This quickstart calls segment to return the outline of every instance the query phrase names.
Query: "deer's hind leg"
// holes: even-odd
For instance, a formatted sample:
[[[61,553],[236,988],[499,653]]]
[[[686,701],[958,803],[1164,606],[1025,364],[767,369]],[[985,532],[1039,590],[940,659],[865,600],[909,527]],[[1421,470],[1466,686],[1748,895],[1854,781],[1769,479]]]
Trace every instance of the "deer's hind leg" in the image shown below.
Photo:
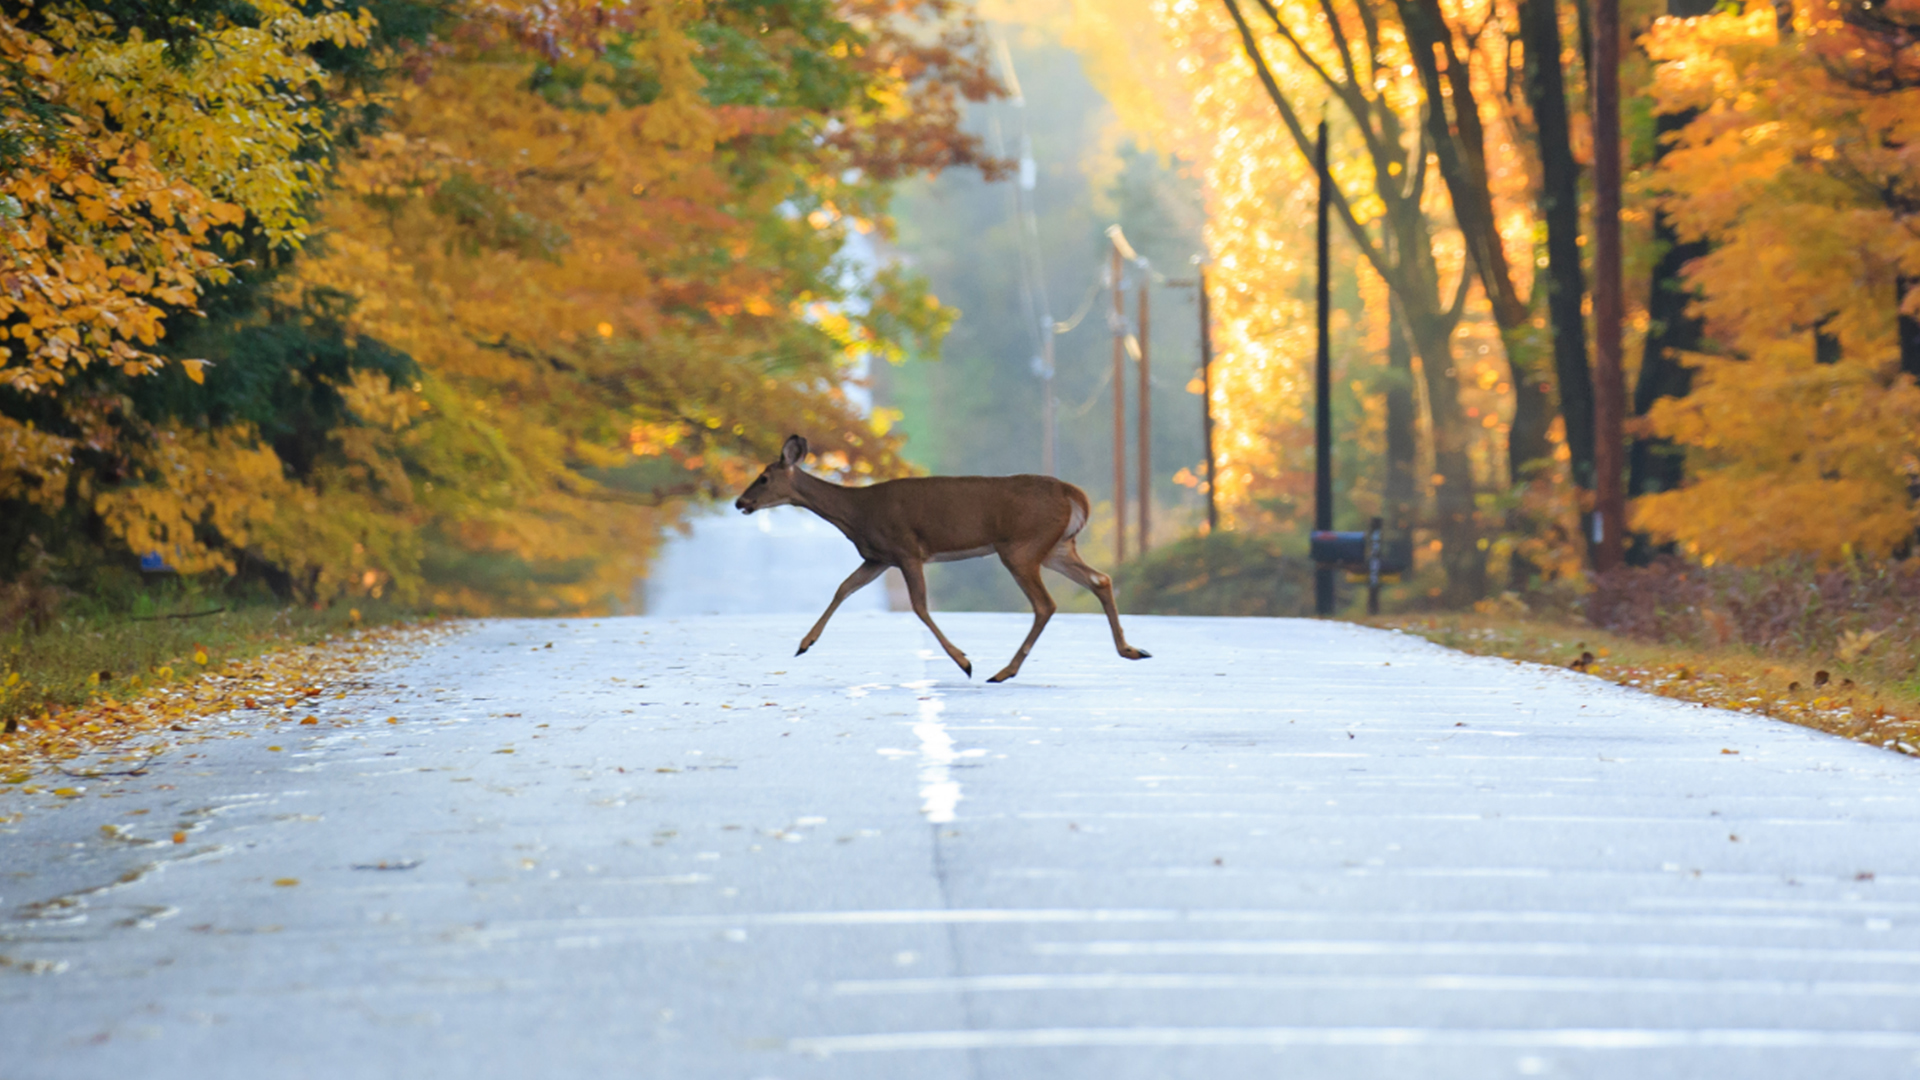
[[[1012,546],[1002,546],[998,552],[1001,560],[1028,599],[1034,611],[1034,621],[1029,633],[1015,655],[1004,668],[987,681],[993,683],[1003,682],[1017,675],[1024,661],[1057,608],[1040,575],[1044,549],[1039,552]]]
[[[1152,655],[1127,643],[1120,623],[1110,578],[1084,562],[1078,555],[1074,539],[1068,536],[1055,546],[1043,565],[1062,574],[1095,594],[1101,603],[1109,622],[1116,648],[1120,656],[1129,659],[1144,659]]]
[[[971,678],[972,669],[970,661],[960,649],[948,640],[932,619],[927,606],[926,587],[922,563],[915,561],[904,561],[898,565],[904,577],[913,611],[931,631],[948,655]]]

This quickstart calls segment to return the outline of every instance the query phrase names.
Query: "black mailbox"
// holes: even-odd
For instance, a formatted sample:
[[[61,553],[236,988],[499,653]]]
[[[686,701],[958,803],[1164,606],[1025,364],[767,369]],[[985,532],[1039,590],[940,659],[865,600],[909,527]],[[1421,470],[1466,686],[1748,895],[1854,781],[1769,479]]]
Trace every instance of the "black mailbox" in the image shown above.
[[[1364,568],[1367,562],[1367,541],[1370,533],[1359,531],[1333,531],[1315,530],[1310,535],[1310,556],[1312,561],[1346,567]]]
[[[1378,614],[1378,587],[1383,576],[1401,574],[1411,569],[1413,561],[1412,537],[1389,538],[1383,535],[1381,519],[1375,518],[1367,531],[1345,531],[1315,530],[1310,533],[1310,558],[1318,564],[1342,568],[1356,575],[1363,575],[1368,584],[1368,613]]]
[[[1331,564],[1360,574],[1371,570],[1368,547],[1369,531],[1313,531],[1310,535],[1310,556],[1313,562]],[[1379,542],[1379,574],[1399,574],[1409,569],[1412,562],[1412,538],[1394,538],[1380,537]]]

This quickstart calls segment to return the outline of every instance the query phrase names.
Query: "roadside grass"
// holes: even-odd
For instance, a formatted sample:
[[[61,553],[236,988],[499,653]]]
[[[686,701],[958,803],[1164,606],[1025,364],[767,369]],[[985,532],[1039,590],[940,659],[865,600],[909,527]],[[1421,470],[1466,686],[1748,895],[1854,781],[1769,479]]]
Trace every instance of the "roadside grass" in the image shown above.
[[[348,631],[297,644],[291,636],[280,639],[279,647],[246,659],[232,657],[197,672],[150,683],[123,698],[104,693],[83,704],[35,715],[0,737],[0,794],[30,797],[47,793],[62,799],[95,794],[111,798],[126,779],[146,775],[149,766],[163,754],[181,752],[185,761],[201,755],[190,747],[210,739],[264,737],[290,744],[292,732],[318,732],[378,721],[365,698],[346,699],[369,686],[374,670],[448,632],[445,623],[394,624]],[[0,798],[0,824],[15,818],[25,805]],[[288,748],[277,744],[265,747],[270,752]]]
[[[1869,662],[1869,657],[1836,649],[1763,648],[1745,644],[1695,644],[1644,639],[1593,626],[1582,618],[1532,614],[1513,601],[1482,604],[1482,611],[1381,616],[1356,620],[1371,625],[1398,629],[1464,652],[1580,670],[1589,676],[1661,696],[1783,720],[1907,754],[1920,754],[1920,681],[1901,675],[1901,666]]]
[[[232,660],[244,660],[275,649],[313,644],[355,628],[414,621],[419,617],[404,608],[376,601],[318,609],[257,602],[235,602],[216,593],[171,590],[142,595],[130,610],[110,611],[70,605],[37,631],[24,621],[0,636],[0,727],[14,731],[23,721],[50,716],[105,697],[126,697],[188,678]]]
[[[66,681],[32,705],[17,704],[0,737],[0,795],[78,797],[92,792],[110,796],[125,778],[142,776],[155,758],[209,739],[272,735],[290,724],[294,730],[347,727],[375,720],[364,705],[342,704],[351,692],[365,688],[374,669],[449,632],[448,623],[386,608],[373,613],[380,625],[361,627],[351,608],[329,619],[326,612],[260,608],[239,610],[219,632],[149,632],[146,625],[116,620],[74,620],[29,639],[10,642],[39,677]],[[116,644],[159,662],[111,679],[75,678],[77,661],[95,662]],[[0,801],[0,824],[18,816],[18,809]],[[70,655],[47,659],[62,644],[81,646]],[[125,669],[130,650],[113,657]],[[22,677],[13,687],[33,686]]]

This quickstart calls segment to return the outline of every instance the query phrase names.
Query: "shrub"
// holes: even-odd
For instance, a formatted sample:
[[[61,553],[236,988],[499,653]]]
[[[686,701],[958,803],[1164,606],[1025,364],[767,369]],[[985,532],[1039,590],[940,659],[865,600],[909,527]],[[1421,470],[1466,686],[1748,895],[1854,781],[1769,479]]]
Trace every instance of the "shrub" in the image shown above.
[[[1122,566],[1114,575],[1121,604],[1130,613],[1153,614],[1252,616],[1309,616],[1313,615],[1312,563],[1299,555],[1284,553],[1279,539],[1235,532],[1221,532],[1185,538]]]
[[[1666,558],[1646,567],[1620,569],[1597,577],[1587,601],[1587,617],[1599,627],[1633,637],[1705,648],[1741,643],[1762,652],[1791,652],[1831,657],[1839,666],[1869,670],[1898,679],[1911,677],[1920,640],[1915,621],[1920,609],[1920,559],[1857,564],[1822,571],[1804,563],[1779,563],[1764,567],[1698,566]]]

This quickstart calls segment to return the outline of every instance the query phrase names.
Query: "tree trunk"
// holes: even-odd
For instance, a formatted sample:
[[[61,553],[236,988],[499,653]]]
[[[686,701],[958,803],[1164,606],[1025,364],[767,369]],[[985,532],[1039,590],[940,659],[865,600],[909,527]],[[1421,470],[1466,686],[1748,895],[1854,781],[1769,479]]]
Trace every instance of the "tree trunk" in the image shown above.
[[[1469,434],[1459,399],[1459,385],[1451,349],[1451,324],[1442,318],[1415,315],[1409,319],[1414,345],[1420,356],[1432,419],[1435,468],[1442,480],[1436,491],[1436,530],[1442,543],[1442,563],[1447,578],[1441,601],[1450,608],[1470,604],[1486,594],[1486,556],[1479,543],[1471,462],[1468,454]]]
[[[1331,204],[1355,245],[1385,281],[1400,307],[1406,331],[1422,361],[1436,445],[1435,469],[1444,479],[1437,497],[1448,603],[1459,604],[1476,600],[1485,593],[1485,555],[1479,545],[1474,510],[1474,481],[1450,338],[1461,315],[1467,282],[1459,281],[1451,306],[1442,295],[1428,219],[1422,207],[1428,144],[1408,147],[1399,115],[1374,86],[1340,80],[1329,69],[1319,68],[1320,77],[1353,117],[1375,167],[1375,192],[1382,204],[1378,239],[1360,220],[1337,184],[1330,192]],[[1272,74],[1237,0],[1224,0],[1247,55],[1297,148],[1311,161],[1313,144],[1298,111]],[[1254,1],[1296,52],[1304,48],[1271,0]],[[1492,281],[1506,282],[1498,244],[1480,245],[1475,256],[1495,265]],[[1478,120],[1469,107],[1462,112],[1473,129],[1470,146],[1479,146]],[[1353,60],[1349,40],[1341,35],[1335,43],[1348,62]],[[1377,23],[1369,22],[1369,56],[1377,52]],[[1398,0],[1428,5],[1425,18],[1438,12],[1430,0]],[[1511,288],[1496,291],[1502,304],[1511,298]],[[1351,61],[1338,70],[1356,71]]]
[[[1387,466],[1384,515],[1390,529],[1402,535],[1411,529],[1418,515],[1417,460],[1417,405],[1414,392],[1411,348],[1404,319],[1397,302],[1389,301],[1388,374],[1386,382],[1386,434]]]
[[[1680,243],[1664,213],[1655,214],[1655,242],[1662,255],[1653,270],[1649,307],[1650,325],[1634,398],[1634,415],[1643,417],[1660,397],[1684,397],[1690,390],[1691,372],[1678,361],[1676,352],[1699,350],[1703,326],[1685,310],[1692,297],[1679,276],[1684,264],[1707,253],[1705,241]],[[1665,439],[1644,436],[1633,441],[1629,494],[1637,495],[1669,490],[1679,486],[1684,474],[1684,460],[1680,450]]]
[[[1668,217],[1656,208],[1653,239],[1660,257],[1652,271],[1648,306],[1649,326],[1642,363],[1634,390],[1633,415],[1644,416],[1661,397],[1684,397],[1691,389],[1691,371],[1680,363],[1676,353],[1701,349],[1704,326],[1686,311],[1692,297],[1680,276],[1686,264],[1708,253],[1704,239],[1681,243]],[[1684,479],[1684,457],[1680,448],[1663,438],[1645,436],[1634,439],[1629,449],[1629,497],[1676,489]],[[1656,117],[1655,168],[1667,151],[1667,139],[1684,128],[1697,114],[1691,111],[1675,114],[1661,114]],[[1692,18],[1712,12],[1716,0],[1667,0],[1667,15]],[[1660,552],[1636,534],[1628,561],[1641,565]]]
[[[1516,406],[1507,444],[1509,483],[1518,488],[1552,458],[1548,434],[1553,413],[1552,386],[1540,363],[1545,344],[1535,323],[1538,305],[1520,295],[1503,244],[1488,178],[1484,132],[1468,60],[1455,51],[1455,40],[1439,0],[1396,0],[1415,67],[1419,70],[1427,101],[1426,124],[1440,173],[1446,185],[1474,272],[1483,284],[1508,360]],[[1534,571],[1523,559],[1511,566],[1514,583],[1524,586]],[[1558,46],[1552,44],[1540,53],[1553,61],[1554,88],[1558,89]],[[1506,517],[1509,531],[1528,531],[1516,508]],[[1558,100],[1560,137],[1565,142],[1564,94]],[[1532,0],[1536,7],[1544,4],[1549,22],[1553,19],[1552,0]],[[1525,51],[1531,59],[1536,46],[1529,42]],[[1579,316],[1577,293],[1573,316]],[[1569,203],[1577,213],[1577,197]]]
[[[1652,272],[1648,307],[1649,325],[1643,358],[1635,388],[1633,415],[1644,416],[1661,397],[1684,397],[1690,390],[1692,372],[1678,361],[1677,352],[1699,350],[1704,327],[1685,310],[1693,297],[1681,277],[1682,267],[1707,253],[1705,240],[1681,243],[1665,213],[1656,212],[1654,224],[1655,246],[1662,253]],[[1684,479],[1684,458],[1682,450],[1664,438],[1645,436],[1634,439],[1630,453],[1629,496],[1635,496],[1675,489]],[[1685,117],[1659,116],[1659,130],[1676,130],[1685,123]]]
[[[1506,512],[1506,529],[1511,535],[1536,533],[1543,523],[1532,520],[1517,496],[1552,464],[1552,446],[1549,434],[1554,413],[1553,382],[1542,369],[1541,356],[1546,350],[1548,333],[1528,320],[1514,327],[1501,329],[1502,342],[1509,364],[1515,401],[1513,420],[1508,437],[1509,486],[1517,498]],[[1530,586],[1539,568],[1516,552],[1508,567],[1508,588],[1522,592]]]
[[[1571,152],[1569,116],[1560,59],[1563,50],[1555,0],[1520,0],[1519,15],[1525,58],[1525,90],[1535,118],[1542,163],[1542,186],[1539,203],[1547,234],[1546,299],[1552,335],[1555,376],[1575,485],[1591,491],[1594,477],[1594,431],[1592,387],[1582,306],[1585,289],[1578,239],[1580,232],[1579,168]]]
[[[1649,326],[1632,405],[1634,417],[1645,416],[1661,397],[1682,398],[1690,392],[1692,372],[1680,362],[1677,353],[1702,349],[1704,328],[1700,320],[1687,313],[1693,296],[1681,276],[1686,265],[1709,251],[1705,240],[1681,242],[1668,217],[1656,207],[1653,235],[1660,258],[1652,269],[1648,304]],[[1667,439],[1655,436],[1636,436],[1629,446],[1627,495],[1631,497],[1677,489],[1685,479],[1684,451]],[[1667,150],[1667,138],[1687,126],[1696,114],[1691,110],[1677,114],[1659,114],[1656,118],[1655,168]],[[1629,565],[1644,565],[1673,550],[1672,544],[1656,545],[1637,532],[1631,536],[1627,557]],[[1684,17],[1706,14],[1713,10],[1711,0],[1668,0],[1668,14]]]
[[[1553,382],[1541,369],[1540,355],[1544,350],[1546,334],[1529,320],[1513,327],[1502,327],[1500,337],[1508,359],[1515,398],[1515,407],[1508,443],[1509,483],[1516,487],[1524,484],[1551,462],[1552,448],[1549,432],[1554,413]]]
[[[1898,352],[1901,370],[1916,380],[1920,380],[1920,318],[1903,312],[1909,296],[1916,287],[1920,287],[1920,281],[1902,276],[1897,279],[1895,302],[1901,312],[1897,317]]]
[[[1816,323],[1813,332],[1813,358],[1816,365],[1837,365],[1842,358],[1841,341],[1837,336],[1826,331],[1834,316],[1830,315]]]

